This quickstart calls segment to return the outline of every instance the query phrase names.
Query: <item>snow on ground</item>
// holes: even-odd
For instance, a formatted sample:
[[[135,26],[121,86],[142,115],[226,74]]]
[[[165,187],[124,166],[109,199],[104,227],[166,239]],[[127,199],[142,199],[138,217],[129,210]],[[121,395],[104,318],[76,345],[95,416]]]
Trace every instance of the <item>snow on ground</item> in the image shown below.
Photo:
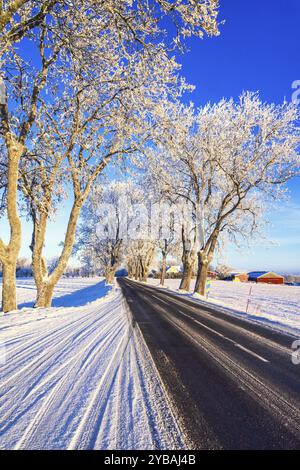
[[[55,289],[53,302],[53,306],[58,307],[76,307],[84,305],[88,302],[91,302],[108,293],[111,288],[110,286],[106,286],[104,282],[100,282],[101,278],[62,278]],[[36,289],[32,278],[25,278],[21,279],[17,279],[17,297],[19,309],[33,307],[36,296]],[[0,295],[2,295],[2,291],[1,278],[0,279]]]
[[[137,330],[131,322],[129,311],[119,288],[109,288],[99,279],[63,279],[55,291],[54,308],[33,310],[29,307],[34,299],[35,291],[32,280],[18,280],[18,298],[23,309],[20,313],[0,314],[0,344],[5,352],[5,361],[0,361],[0,449],[168,449],[183,448],[184,444],[167,404],[165,396],[149,353]]]
[[[249,283],[241,283],[215,280],[211,280],[211,289],[207,300],[216,304],[221,308],[224,307],[228,313],[243,314],[253,321],[259,321],[273,328],[299,335],[300,333],[300,286],[273,285]],[[176,279],[166,279],[165,286],[175,291],[179,288],[180,280]],[[158,286],[160,281],[156,279],[149,279],[148,282],[153,285]],[[248,304],[248,312],[246,315],[247,306]],[[194,281],[191,286],[194,287]]]

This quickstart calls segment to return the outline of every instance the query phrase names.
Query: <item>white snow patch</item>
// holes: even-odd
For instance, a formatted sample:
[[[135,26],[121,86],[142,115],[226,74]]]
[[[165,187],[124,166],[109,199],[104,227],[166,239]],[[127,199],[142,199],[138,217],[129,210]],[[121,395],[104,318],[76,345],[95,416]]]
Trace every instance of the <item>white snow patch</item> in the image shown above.
[[[28,306],[35,298],[35,290],[32,280],[18,280],[18,301],[25,304],[21,312],[0,315],[0,343],[5,349],[5,363],[0,365],[0,449],[179,449],[185,447],[168,405],[161,384],[149,353],[138,331],[132,325],[128,308],[119,288],[107,288],[102,279],[62,279],[55,292],[54,309],[33,309]]]
[[[240,283],[225,281],[211,280],[211,288],[208,298],[195,294],[189,294],[179,290],[180,280],[176,279],[166,279],[165,284],[170,290],[174,291],[179,295],[186,295],[196,301],[218,305],[218,309],[229,314],[242,315],[252,321],[263,323],[267,326],[289,333],[300,335],[300,286],[277,285],[246,283]],[[148,279],[150,285],[159,286],[159,280],[155,279]],[[191,287],[193,291],[194,284],[194,280]]]

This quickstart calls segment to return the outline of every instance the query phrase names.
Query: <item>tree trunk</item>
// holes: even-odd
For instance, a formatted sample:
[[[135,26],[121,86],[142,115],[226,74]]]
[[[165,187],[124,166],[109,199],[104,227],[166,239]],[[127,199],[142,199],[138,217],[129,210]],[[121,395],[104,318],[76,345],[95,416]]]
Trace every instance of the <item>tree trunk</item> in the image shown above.
[[[207,259],[203,259],[202,253],[198,253],[198,267],[196,283],[194,292],[204,296],[206,292],[206,285],[208,270],[209,263]]]
[[[166,275],[166,269],[167,265],[166,260],[166,256],[167,255],[163,254],[162,265],[161,277],[160,281],[160,285],[163,286],[164,286],[165,279]]]
[[[105,273],[106,283],[109,284],[113,284],[114,276],[115,276],[116,268],[115,268],[111,267],[113,268],[108,268]]]
[[[51,307],[54,288],[55,288],[55,284],[53,283],[44,283],[41,287],[37,289],[37,297],[35,305],[35,308],[47,308]]]
[[[195,253],[192,251],[184,251],[182,258],[183,266],[183,273],[179,289],[181,290],[190,291],[190,285],[193,274],[193,271],[195,263]]]
[[[21,223],[18,211],[18,193],[19,165],[21,157],[25,149],[25,141],[36,118],[38,98],[40,93],[46,82],[48,68],[52,62],[45,60],[37,82],[33,88],[31,99],[30,112],[28,118],[22,123],[22,131],[17,139],[10,126],[10,120],[7,96],[5,96],[5,103],[0,103],[0,119],[8,157],[7,178],[7,192],[6,196],[7,202],[7,216],[10,228],[10,240],[6,246],[0,237],[0,260],[3,265],[3,285],[9,286],[2,289],[5,298],[3,301],[3,308],[17,309],[16,294],[16,263],[21,247],[21,240],[22,232]],[[9,292],[10,300],[8,297]]]
[[[140,281],[142,282],[146,282],[147,278],[146,277],[146,268],[143,260],[141,257],[140,262]]]
[[[3,312],[7,312],[12,311],[17,309],[16,290],[16,260],[14,261],[9,260],[8,262],[2,262],[3,279],[2,294],[2,308]]]
[[[57,283],[60,279],[64,272],[66,268],[71,255],[74,244],[74,241],[77,223],[84,200],[82,199],[78,201],[75,200],[71,211],[69,219],[62,252],[57,265],[46,281],[44,281],[39,285],[37,285],[38,292],[35,307],[39,308],[43,307],[47,308],[50,307],[54,289]],[[38,269],[43,269],[43,263],[41,263]]]
[[[32,239],[31,243],[30,248],[32,252],[32,267],[34,280],[37,288],[37,292],[41,291],[43,287],[44,280],[48,278],[48,272],[46,260],[43,256],[43,250],[45,242],[46,231],[47,225],[47,212],[43,213],[39,218],[34,210],[32,210],[31,215],[33,223],[33,230]]]
[[[193,269],[194,263],[192,262],[186,261],[183,267],[184,269],[180,285],[179,289],[182,290],[184,290],[188,292],[190,291],[190,285],[193,273]]]
[[[147,282],[149,273],[150,265],[150,264],[149,260],[146,260],[145,263],[142,263],[142,267],[141,272],[142,282]]]
[[[0,239],[0,260],[3,266],[3,275],[2,308],[4,312],[6,312],[17,309],[16,290],[16,265],[21,246],[21,237],[22,233],[20,217],[19,218],[17,203],[17,188],[19,172],[19,161],[24,147],[15,142],[11,138],[7,138],[8,159],[7,180],[7,216],[10,229],[10,239],[7,245]]]
[[[131,279],[134,277],[133,270],[133,268],[132,267],[128,265],[127,267],[128,269],[127,268],[128,272],[128,278]]]

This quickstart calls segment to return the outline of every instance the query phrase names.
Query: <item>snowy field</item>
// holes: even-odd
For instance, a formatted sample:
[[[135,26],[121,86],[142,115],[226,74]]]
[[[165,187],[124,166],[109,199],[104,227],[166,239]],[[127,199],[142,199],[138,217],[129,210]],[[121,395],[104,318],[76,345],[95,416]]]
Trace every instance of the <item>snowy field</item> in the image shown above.
[[[55,291],[54,308],[34,310],[30,308],[36,294],[32,280],[18,280],[18,299],[22,312],[0,315],[0,428],[0,449],[172,449],[185,447],[167,405],[166,399],[150,356],[138,332],[131,323],[129,313],[118,286],[112,289],[105,286],[104,281],[99,279],[63,279]]]
[[[208,300],[219,305],[221,309],[223,306],[228,313],[245,314],[250,320],[262,322],[271,327],[276,328],[282,331],[287,331],[299,335],[300,333],[300,286],[271,285],[250,283],[240,283],[212,280]],[[175,290],[179,289],[180,280],[176,279],[167,279],[165,283],[168,288]],[[158,279],[149,279],[149,283],[156,286],[160,285]],[[247,306],[248,304],[248,312],[246,315]]]

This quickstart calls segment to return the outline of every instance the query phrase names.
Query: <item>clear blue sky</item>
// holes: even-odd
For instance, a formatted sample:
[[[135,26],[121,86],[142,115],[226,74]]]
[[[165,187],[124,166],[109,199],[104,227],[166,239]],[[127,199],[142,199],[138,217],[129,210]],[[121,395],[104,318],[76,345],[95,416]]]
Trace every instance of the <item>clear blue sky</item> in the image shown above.
[[[205,39],[201,41],[194,39],[188,41],[190,51],[177,59],[183,64],[182,72],[190,83],[196,85],[196,90],[190,97],[198,106],[208,101],[216,102],[223,97],[238,97],[243,90],[259,91],[263,100],[272,102],[281,103],[284,99],[291,100],[292,90],[291,85],[293,81],[300,80],[300,0],[220,0],[221,8],[220,18],[226,21],[221,28],[221,35],[216,38]],[[276,270],[282,272],[300,273],[300,178],[289,184],[290,194],[290,201],[270,211],[269,217],[271,225],[265,233],[273,243],[265,242],[243,251],[243,254],[233,247],[229,248],[223,257],[223,261],[238,269]],[[63,238],[65,230],[67,205],[59,214],[55,222],[50,225],[47,239],[46,256],[53,256],[59,252],[58,244]],[[24,240],[21,255],[30,256],[29,247],[32,227],[24,220],[23,226]],[[5,231],[4,223],[0,221],[0,232],[2,236]]]

